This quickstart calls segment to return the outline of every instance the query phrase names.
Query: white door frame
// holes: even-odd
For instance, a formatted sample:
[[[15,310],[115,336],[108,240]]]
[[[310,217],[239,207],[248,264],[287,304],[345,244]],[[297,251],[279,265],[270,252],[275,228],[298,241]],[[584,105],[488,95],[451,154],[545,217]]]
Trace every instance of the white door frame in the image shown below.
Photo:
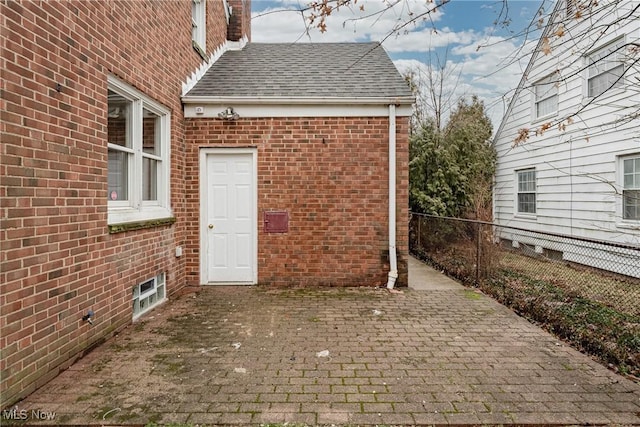
[[[247,148],[200,148],[199,168],[200,184],[200,214],[199,218],[200,242],[200,281],[202,285],[217,284],[239,284],[250,285],[257,284],[258,276],[257,258],[258,246],[258,223],[257,218],[258,214],[257,205],[257,148],[245,147]],[[207,266],[207,254],[208,244],[207,233],[208,225],[206,208],[207,210],[208,184],[207,158],[211,155],[215,156],[217,154],[221,155],[230,154],[251,154],[253,178],[252,189],[252,209],[253,213],[252,224],[253,263],[252,268],[253,274],[253,278],[252,282],[215,282],[208,277]]]

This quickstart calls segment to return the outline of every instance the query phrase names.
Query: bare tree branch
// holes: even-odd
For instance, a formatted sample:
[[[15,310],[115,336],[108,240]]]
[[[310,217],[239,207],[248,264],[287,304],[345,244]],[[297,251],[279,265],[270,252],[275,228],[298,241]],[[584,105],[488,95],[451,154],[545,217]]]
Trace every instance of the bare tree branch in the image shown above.
[[[591,64],[582,63],[585,57],[617,28],[640,19],[640,3],[632,2],[630,8],[620,8],[624,0],[573,0],[569,6],[555,7],[558,0],[543,0],[524,28],[512,28],[511,10],[514,0],[496,0],[496,17],[486,34],[486,41],[478,44],[477,50],[488,49],[502,44],[517,45],[511,53],[502,57],[493,70],[482,77],[491,77],[514,65],[527,60],[531,54],[530,47],[533,41],[538,41],[537,55],[555,54],[559,52],[572,51],[570,64],[564,64],[556,70],[554,83],[558,86],[585,74]],[[299,12],[304,20],[305,30],[298,39],[306,35],[310,38],[310,30],[314,28],[322,32],[327,31],[328,22],[335,17],[336,12],[344,8],[357,15],[343,20],[342,25],[353,24],[374,18],[372,26],[378,25],[383,17],[392,12],[398,13],[397,22],[378,40],[378,46],[392,37],[411,32],[415,29],[424,30],[424,24],[429,24],[435,34],[437,28],[433,15],[437,10],[446,6],[451,0],[424,0],[424,4],[428,6],[426,10],[416,11],[409,0],[381,0],[382,6],[379,10],[369,11],[370,3],[365,3],[361,0],[313,0],[298,7],[284,10]],[[600,102],[605,94],[598,94],[565,114],[543,123],[532,129],[522,129],[517,142],[523,142],[531,135],[557,127],[562,130],[580,120],[580,114],[590,107]],[[626,53],[626,63],[622,73],[605,92],[611,89],[637,71],[640,59],[640,41],[636,33],[629,36],[622,48]],[[625,107],[625,114],[610,120],[612,126],[640,118],[640,106],[633,108]],[[513,92],[507,87],[502,97],[493,102],[507,104]],[[461,79],[461,73],[447,75],[449,84],[458,84]],[[527,83],[529,76],[525,75],[521,89],[533,89],[536,82]],[[436,99],[432,97],[430,101],[431,105],[446,103],[444,99]],[[441,96],[444,82],[440,81],[440,89],[430,94]],[[440,60],[436,54],[430,58],[431,67]],[[618,52],[611,52],[596,61],[604,61]],[[255,16],[255,18],[277,12],[269,11]],[[628,82],[630,86],[640,86],[640,82]],[[503,30],[508,30],[510,35],[502,36]],[[494,36],[498,29],[502,30],[500,36]]]

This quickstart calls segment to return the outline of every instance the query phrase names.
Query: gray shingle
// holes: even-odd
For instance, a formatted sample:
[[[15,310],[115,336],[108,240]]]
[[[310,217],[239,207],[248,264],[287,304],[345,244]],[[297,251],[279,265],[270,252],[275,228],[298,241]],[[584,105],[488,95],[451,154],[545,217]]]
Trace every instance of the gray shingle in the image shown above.
[[[186,96],[224,97],[285,97],[300,98],[323,97],[353,98],[370,97],[412,97],[408,86],[393,64],[383,48],[376,43],[269,44],[249,43],[242,50],[226,52],[205,74]]]

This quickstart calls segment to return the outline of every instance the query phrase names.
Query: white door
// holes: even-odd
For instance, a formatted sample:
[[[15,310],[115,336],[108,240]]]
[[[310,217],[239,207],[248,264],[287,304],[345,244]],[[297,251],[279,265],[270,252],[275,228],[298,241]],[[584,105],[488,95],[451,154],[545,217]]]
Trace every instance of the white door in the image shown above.
[[[205,149],[201,160],[203,183],[204,187],[201,192],[201,271],[203,284],[243,283],[252,284],[256,282],[257,259],[256,240],[257,231],[256,186],[256,167],[254,151],[244,152],[240,150],[228,151]]]

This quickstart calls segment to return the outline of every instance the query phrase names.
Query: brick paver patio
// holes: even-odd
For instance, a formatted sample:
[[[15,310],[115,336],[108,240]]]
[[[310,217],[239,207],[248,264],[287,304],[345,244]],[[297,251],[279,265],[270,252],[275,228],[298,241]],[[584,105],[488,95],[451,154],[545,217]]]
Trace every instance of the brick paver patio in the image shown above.
[[[55,421],[29,420],[41,424],[145,424],[149,422],[197,424],[247,424],[276,423],[372,425],[493,424],[640,424],[640,385],[612,372],[485,296],[468,289],[390,292],[372,288],[267,290],[259,287],[208,287],[199,292],[168,303],[94,351],[18,405],[19,410],[55,412]]]

